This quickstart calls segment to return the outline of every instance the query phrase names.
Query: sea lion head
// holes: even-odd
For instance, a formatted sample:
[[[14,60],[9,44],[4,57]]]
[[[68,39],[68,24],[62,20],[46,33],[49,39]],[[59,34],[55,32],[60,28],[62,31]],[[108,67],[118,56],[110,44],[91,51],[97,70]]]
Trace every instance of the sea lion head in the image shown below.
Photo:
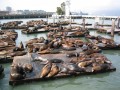
[[[33,66],[30,64],[24,64],[23,68],[25,72],[32,72],[33,70]]]

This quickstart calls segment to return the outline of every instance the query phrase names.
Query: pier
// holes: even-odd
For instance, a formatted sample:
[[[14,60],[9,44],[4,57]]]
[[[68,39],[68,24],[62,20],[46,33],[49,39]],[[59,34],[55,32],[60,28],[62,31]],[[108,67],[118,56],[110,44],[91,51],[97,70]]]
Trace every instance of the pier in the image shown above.
[[[108,20],[117,19],[119,17],[117,16],[103,16],[91,15],[70,15],[67,17],[71,17],[73,19],[78,19],[82,18],[91,19],[95,19],[97,17],[101,19],[105,18],[104,19],[104,20]],[[64,18],[66,16],[64,15],[52,15],[52,17],[57,18]]]
[[[13,19],[26,18],[42,18],[51,17],[53,15],[51,13],[47,13],[45,14],[19,14],[5,15],[0,15],[0,19]]]

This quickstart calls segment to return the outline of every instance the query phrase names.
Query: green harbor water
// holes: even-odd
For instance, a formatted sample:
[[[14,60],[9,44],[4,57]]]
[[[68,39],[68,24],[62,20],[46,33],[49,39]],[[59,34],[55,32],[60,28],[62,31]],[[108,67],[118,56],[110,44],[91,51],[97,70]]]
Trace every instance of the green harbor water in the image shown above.
[[[112,63],[115,68],[116,66],[116,71],[112,72],[102,73],[101,74],[89,75],[76,76],[66,78],[51,80],[47,81],[26,83],[21,85],[13,86],[9,85],[9,83],[10,67],[11,63],[3,64],[2,64],[4,67],[4,72],[0,77],[0,90],[120,90],[120,50],[103,50],[102,52]],[[21,40],[24,44],[28,41],[28,40],[33,38],[38,37],[38,38],[42,36],[46,38],[46,34],[44,33],[40,34],[36,34],[28,35],[22,34],[20,30],[16,30],[18,33],[18,37],[16,41],[17,46]],[[102,36],[110,38],[111,37],[106,34],[99,34],[94,31],[91,31],[90,34],[93,35],[102,35]],[[114,38],[115,41],[119,43],[120,43],[120,36],[119,36],[116,34]],[[30,20],[32,19],[13,19],[16,20],[21,20],[25,22]],[[90,19],[86,20],[88,23],[92,23],[95,21]],[[0,20],[1,23],[7,22],[13,20]],[[111,22],[110,20],[106,20],[105,23],[111,24]],[[81,22],[81,20],[77,19],[76,22]],[[49,18],[49,22],[51,22],[54,20],[50,19]],[[36,18],[35,20],[37,20]],[[44,20],[46,20],[45,18]]]

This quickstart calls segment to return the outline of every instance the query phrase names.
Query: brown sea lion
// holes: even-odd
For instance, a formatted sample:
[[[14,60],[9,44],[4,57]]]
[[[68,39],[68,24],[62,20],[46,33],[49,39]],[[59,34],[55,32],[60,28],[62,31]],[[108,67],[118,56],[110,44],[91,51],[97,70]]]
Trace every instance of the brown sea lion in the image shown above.
[[[18,80],[26,78],[24,77],[26,76],[24,71],[22,67],[18,65],[14,64],[12,64],[11,67],[11,71],[10,75],[13,80]]]
[[[21,41],[19,46],[18,47],[23,50],[24,50],[24,47],[22,41]]]
[[[28,52],[31,53],[33,52],[33,45],[29,45],[27,48]]]
[[[18,56],[22,56],[26,54],[26,52],[22,51],[15,51],[17,52],[12,52],[9,54],[8,55],[12,56],[10,57]]]
[[[59,48],[60,47],[59,42],[55,41],[53,44],[54,49],[55,48]]]
[[[75,52],[71,53],[66,54],[67,57],[79,57],[79,53]]]
[[[62,49],[65,50],[69,51],[76,50],[76,47],[72,47],[68,45],[64,44],[62,44]]]
[[[96,72],[105,71],[111,68],[109,67],[112,65],[105,63],[100,64],[96,63],[93,63],[92,72]]]
[[[43,43],[45,39],[43,38],[45,37],[40,37],[38,40],[39,43]]]
[[[93,65],[92,70],[92,72],[98,72],[102,70],[102,69],[101,65],[97,64],[98,63],[93,63],[92,67]]]
[[[52,51],[50,49],[46,49],[41,51],[37,52],[40,54],[48,54]]]
[[[52,64],[51,62],[48,62],[42,69],[41,71],[40,78],[44,78],[49,74],[51,70]]]
[[[78,67],[82,68],[86,68],[84,67],[88,66],[92,64],[92,61],[84,61],[79,63],[78,62]]]
[[[33,66],[30,64],[25,64],[23,67],[24,71],[27,72],[32,72],[33,70]]]
[[[59,67],[54,63],[53,62],[51,70],[47,77],[53,77],[59,73]]]
[[[45,46],[41,46],[39,50],[40,51],[46,50],[48,47],[47,45],[43,45]]]

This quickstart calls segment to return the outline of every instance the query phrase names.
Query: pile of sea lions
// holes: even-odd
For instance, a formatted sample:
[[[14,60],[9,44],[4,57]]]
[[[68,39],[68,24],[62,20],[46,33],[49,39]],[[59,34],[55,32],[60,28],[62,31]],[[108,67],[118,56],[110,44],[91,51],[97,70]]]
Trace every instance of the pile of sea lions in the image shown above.
[[[34,27],[36,25],[41,25],[46,24],[48,23],[42,20],[30,20],[32,21],[28,21],[27,24],[28,27]]]
[[[51,38],[45,39],[42,37],[39,38],[36,38],[32,39],[27,42],[26,47],[28,48],[28,52],[33,53],[31,52],[35,52],[33,51],[40,53],[38,54],[52,53],[54,51],[58,51],[55,53],[60,53],[62,51],[71,51],[78,50],[78,48],[80,48],[84,51],[85,51],[87,52],[85,53],[92,52],[90,53],[97,52],[101,52],[101,50],[99,49],[100,48],[90,43],[87,43],[82,40],[78,38],[72,38],[66,37],[68,38],[63,37],[59,38]],[[87,49],[86,50],[82,47],[84,47],[85,44],[87,47]]]
[[[22,27],[18,25],[20,24],[24,21],[12,21],[10,22],[4,23],[1,25],[1,29],[25,29],[27,27],[23,27],[22,25]]]
[[[107,30],[103,29],[98,29],[97,32],[102,33],[107,33]]]
[[[61,30],[58,29],[58,31],[57,29],[55,33],[55,31],[53,32],[49,32],[47,35],[48,38],[63,37],[61,36],[68,37],[84,37],[85,34],[89,34],[89,31],[88,30],[84,30],[79,27],[75,27],[73,30],[71,27],[70,31],[68,28],[65,28]]]
[[[88,40],[95,45],[102,49],[119,49],[120,48],[120,44],[117,44],[114,40],[106,38],[99,36],[94,37],[96,36],[89,36],[91,35],[85,37],[90,39]]]
[[[62,27],[61,24],[67,24],[66,22],[56,23],[47,23],[41,20],[39,21],[31,21],[26,24],[30,27],[35,27],[33,31],[35,31],[39,28],[44,28],[50,31],[47,35],[47,36],[46,40],[44,37],[36,38],[30,40],[26,42],[25,48],[24,47],[21,41],[20,44],[17,48],[14,43],[14,48],[9,49],[8,52],[3,53],[13,57],[15,56],[27,54],[23,51],[26,49],[28,53],[27,55],[23,56],[20,58],[16,58],[12,65],[11,66],[10,78],[12,81],[21,80],[27,80],[27,79],[31,80],[38,79],[51,78],[69,76],[73,75],[90,74],[109,71],[115,70],[116,69],[112,67],[112,64],[104,55],[100,54],[101,50],[100,44],[104,45],[106,47],[112,47],[110,46],[117,47],[114,45],[118,45],[114,42],[114,40],[104,38],[100,36],[93,36],[89,35],[89,31],[86,29],[83,30],[81,27],[72,27],[66,28],[68,27]],[[83,40],[79,38],[72,38],[75,36],[81,36],[81,35],[86,37],[86,38],[91,40],[91,42],[86,42]],[[43,25],[41,24],[45,24],[44,26],[38,27],[36,29],[35,25]],[[4,46],[8,46],[6,42],[4,42]],[[8,35],[12,32],[8,32],[10,33],[5,33]],[[1,50],[3,50],[3,46],[2,48],[2,49],[0,47],[0,51]],[[35,56],[36,52],[38,56]],[[0,45],[2,46],[3,42]],[[4,32],[0,32],[1,34]],[[24,59],[23,61],[21,60]]]
[[[88,33],[88,31],[87,30],[83,30],[80,26],[74,26],[70,27],[64,26],[62,25],[67,25],[71,23],[67,21],[66,21],[51,23],[47,23],[46,21],[40,20],[31,20],[33,21],[28,21],[27,24],[23,24],[28,27],[23,30],[22,29],[22,33],[29,34],[36,33],[49,32],[53,31],[51,32],[69,32],[80,31],[75,33],[77,34],[74,34],[77,36],[84,36],[84,33]],[[34,27],[32,29],[28,28],[30,27]],[[43,30],[40,30],[41,29]],[[79,32],[79,35],[78,34]]]
[[[2,39],[3,38],[7,38],[7,37],[13,40],[14,41],[17,39],[18,35],[17,31],[16,33],[15,30],[0,30],[0,38]]]
[[[48,78],[61,77],[74,75],[87,74],[91,74],[103,72],[110,71],[112,71],[112,64],[110,60],[109,60],[103,55],[99,53],[94,53],[88,54],[84,52],[79,52],[81,53],[76,52],[70,53],[66,53],[67,62],[65,59],[59,59],[59,57],[57,58],[42,60],[41,58],[37,58],[38,60],[35,59],[35,57],[33,61],[31,61],[35,64],[29,63],[23,63],[22,61],[23,64],[18,63],[14,62],[11,66],[11,71],[10,76],[12,80],[20,80],[30,78],[28,79],[33,78],[29,76],[32,75],[34,75],[34,77],[44,79],[44,78]],[[33,71],[37,69],[38,69],[39,72]],[[32,65],[34,65],[39,65],[36,67]]]
[[[1,30],[0,33],[0,57],[1,55],[0,59],[0,63],[3,62],[7,62],[7,58],[8,59],[10,59],[8,61],[12,59],[11,58],[15,57],[13,56],[25,55],[26,53],[22,42],[21,41],[19,46],[16,46],[16,42],[15,41],[18,35],[17,32],[16,32],[13,30],[3,30],[5,31]]]
[[[32,65],[27,63],[27,64],[22,65],[19,63],[17,64],[12,64],[11,66],[11,70],[10,75],[12,80],[20,80],[25,78],[27,73],[31,73],[33,70],[33,66]]]
[[[79,53],[72,53],[65,55],[69,58],[74,57],[78,57],[73,60],[67,61],[69,62],[64,62],[64,60],[60,60],[63,62],[53,62],[49,61],[45,64],[41,70],[40,74],[39,75],[40,78],[47,78],[60,76],[65,75],[72,75],[84,73],[91,73],[104,72],[110,70],[111,66],[111,62],[103,55],[98,53],[94,53],[89,55],[81,53],[77,54]]]

